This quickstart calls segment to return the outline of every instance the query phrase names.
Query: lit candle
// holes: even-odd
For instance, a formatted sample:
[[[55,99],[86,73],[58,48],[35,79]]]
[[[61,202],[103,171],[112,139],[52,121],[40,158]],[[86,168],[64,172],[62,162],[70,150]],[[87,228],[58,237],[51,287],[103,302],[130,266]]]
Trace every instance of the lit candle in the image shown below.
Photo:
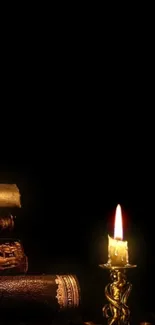
[[[122,218],[122,214],[120,205],[118,205],[116,209],[115,221],[114,234],[114,238],[112,238],[108,235],[109,244],[108,245],[108,264],[112,266],[124,266],[128,264],[128,243],[127,241],[123,241],[123,233]]]

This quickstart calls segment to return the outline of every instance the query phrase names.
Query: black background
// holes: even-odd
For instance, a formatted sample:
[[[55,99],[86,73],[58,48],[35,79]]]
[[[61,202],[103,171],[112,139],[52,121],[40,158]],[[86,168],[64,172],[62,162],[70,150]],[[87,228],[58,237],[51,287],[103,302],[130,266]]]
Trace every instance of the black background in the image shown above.
[[[12,54],[4,48],[4,56],[6,61],[2,86],[1,129],[0,182],[16,183],[20,189],[22,201],[22,209],[13,212],[17,215],[15,230],[16,234],[23,242],[25,251],[29,258],[29,272],[52,272],[54,264],[97,264],[107,261],[107,234],[113,235],[115,207],[120,203],[123,211],[124,229],[124,238],[129,241],[130,261],[139,265],[132,273],[132,281],[134,285],[133,304],[148,312],[155,311],[154,298],[154,223],[155,209],[154,186],[155,182],[154,171],[154,120],[152,112],[153,88],[150,75],[151,67],[150,51],[148,60],[142,57],[145,33],[142,32],[142,47],[139,51],[140,33],[136,34],[134,41],[130,34],[130,30],[123,32],[124,28],[120,24],[118,34],[113,27],[109,38],[107,31],[109,26],[103,27],[101,18],[95,29],[94,25],[87,24],[80,34],[78,21],[75,31],[71,32],[73,23],[65,24],[66,29],[62,28],[58,31],[58,22],[54,27],[52,38],[37,25],[28,37],[27,22],[20,36],[18,24],[16,33],[11,34],[11,28],[6,39],[11,46]],[[50,28],[45,26],[46,32]]]

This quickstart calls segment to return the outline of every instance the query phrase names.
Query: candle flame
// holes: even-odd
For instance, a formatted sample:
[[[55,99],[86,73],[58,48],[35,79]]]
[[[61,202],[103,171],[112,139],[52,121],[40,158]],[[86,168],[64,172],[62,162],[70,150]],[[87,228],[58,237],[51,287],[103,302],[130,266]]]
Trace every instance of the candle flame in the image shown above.
[[[122,214],[121,207],[118,203],[116,210],[115,219],[114,234],[114,238],[119,240],[123,240],[123,233],[122,218]]]

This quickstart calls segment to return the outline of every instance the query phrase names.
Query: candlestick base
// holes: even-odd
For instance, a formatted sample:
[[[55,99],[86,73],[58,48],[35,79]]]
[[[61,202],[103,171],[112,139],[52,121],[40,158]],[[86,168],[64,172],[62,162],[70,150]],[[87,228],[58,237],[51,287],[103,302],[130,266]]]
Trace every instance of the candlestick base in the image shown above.
[[[107,303],[103,308],[103,314],[108,320],[108,325],[116,324],[119,325],[129,325],[130,311],[128,306],[127,305],[127,300],[131,291],[132,287],[132,284],[127,281],[126,273],[126,269],[133,268],[137,266],[128,264],[124,266],[111,266],[111,265],[107,263],[107,264],[98,265],[102,268],[111,270],[110,271],[111,283],[108,284],[105,288],[105,295],[108,301],[108,305]]]

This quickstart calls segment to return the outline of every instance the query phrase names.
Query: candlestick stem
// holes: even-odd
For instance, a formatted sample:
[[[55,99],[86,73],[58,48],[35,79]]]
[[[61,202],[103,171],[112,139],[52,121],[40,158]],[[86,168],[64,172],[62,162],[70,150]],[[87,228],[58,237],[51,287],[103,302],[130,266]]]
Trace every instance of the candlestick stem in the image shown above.
[[[110,275],[111,281],[105,288],[105,295],[108,302],[103,308],[103,316],[107,318],[108,322],[108,325],[129,325],[130,311],[128,306],[127,305],[127,301],[132,288],[132,284],[128,282],[126,274],[126,268],[134,267],[136,266],[120,267],[111,267],[107,265],[100,265],[100,267],[104,268],[108,268],[110,271]]]

